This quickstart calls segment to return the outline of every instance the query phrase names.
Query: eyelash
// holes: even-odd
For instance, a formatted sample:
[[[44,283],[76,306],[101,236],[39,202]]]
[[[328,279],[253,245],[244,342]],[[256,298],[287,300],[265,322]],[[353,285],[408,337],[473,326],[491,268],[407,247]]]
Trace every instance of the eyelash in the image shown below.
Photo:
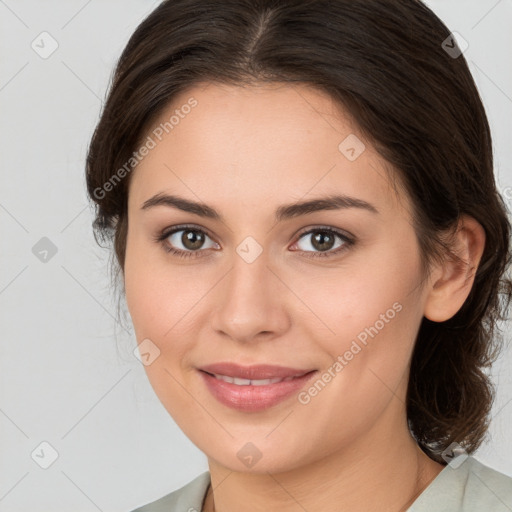
[[[344,243],[343,245],[334,250],[321,252],[305,251],[299,251],[307,254],[306,257],[317,258],[333,257],[347,250],[355,244],[355,239],[349,237],[345,234],[331,227],[317,226],[299,234],[297,241],[306,235],[319,232],[324,233],[328,233],[339,237]],[[166,252],[185,259],[199,257],[199,253],[203,250],[191,251],[185,251],[173,248],[166,243],[167,238],[173,234],[180,231],[193,231],[202,233],[213,239],[208,232],[195,226],[188,225],[175,226],[171,229],[163,231],[154,238],[154,241],[161,244]]]

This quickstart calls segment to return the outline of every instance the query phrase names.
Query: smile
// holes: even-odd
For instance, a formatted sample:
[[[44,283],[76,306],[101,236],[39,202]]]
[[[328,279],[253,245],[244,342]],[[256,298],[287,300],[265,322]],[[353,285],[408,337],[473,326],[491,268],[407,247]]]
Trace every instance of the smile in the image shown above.
[[[296,377],[277,378],[269,379],[261,379],[255,380],[249,379],[239,378],[216,374],[211,374],[216,378],[223,381],[240,386],[246,386],[250,385],[255,386],[263,386],[276,383],[290,381]]]
[[[239,376],[232,376],[221,373],[208,372],[202,368],[198,373],[210,395],[223,405],[241,412],[257,412],[266,410],[288,400],[297,395],[318,372],[317,370],[305,371],[286,369],[277,370],[277,373],[288,373],[288,375],[274,376],[260,375],[270,371],[260,368],[258,377],[266,377],[268,378],[246,378]],[[252,372],[257,372],[253,367]],[[272,371],[276,373],[275,367]]]

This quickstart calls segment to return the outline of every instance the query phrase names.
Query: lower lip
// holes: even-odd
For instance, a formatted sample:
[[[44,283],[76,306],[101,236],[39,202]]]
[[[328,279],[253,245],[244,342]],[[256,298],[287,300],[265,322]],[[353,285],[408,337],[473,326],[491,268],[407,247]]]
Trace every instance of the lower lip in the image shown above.
[[[231,408],[247,412],[252,412],[264,410],[281,402],[300,391],[313,376],[317,371],[312,371],[305,375],[290,380],[267,385],[258,386],[250,385],[238,385],[226,382],[215,377],[203,371],[199,371],[207,387],[214,397],[221,403]]]

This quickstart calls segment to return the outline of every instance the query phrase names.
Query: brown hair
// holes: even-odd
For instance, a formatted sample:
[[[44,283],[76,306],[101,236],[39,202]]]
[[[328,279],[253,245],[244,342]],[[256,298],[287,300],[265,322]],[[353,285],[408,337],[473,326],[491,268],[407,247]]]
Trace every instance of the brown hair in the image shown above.
[[[96,209],[94,227],[96,240],[113,240],[118,273],[124,270],[127,224],[127,194],[131,174],[126,167],[149,125],[177,94],[199,83],[211,81],[241,85],[257,82],[303,83],[315,86],[337,100],[396,173],[413,202],[415,228],[425,268],[448,252],[450,246],[442,241],[441,233],[455,229],[460,216],[467,213],[484,227],[487,241],[471,292],[460,310],[447,322],[422,321],[412,357],[407,398],[407,415],[410,429],[425,453],[442,464],[441,452],[454,440],[471,453],[482,443],[488,426],[495,388],[484,370],[496,360],[500,347],[498,321],[504,318],[512,296],[512,282],[505,274],[511,262],[511,227],[504,201],[497,190],[493,170],[492,142],[485,110],[464,57],[445,51],[444,40],[457,50],[458,46],[443,22],[418,0],[229,0],[175,0],[162,2],[136,29],[119,59],[102,114],[91,141],[87,157],[87,187]],[[112,182],[115,171],[124,167],[123,179]]]

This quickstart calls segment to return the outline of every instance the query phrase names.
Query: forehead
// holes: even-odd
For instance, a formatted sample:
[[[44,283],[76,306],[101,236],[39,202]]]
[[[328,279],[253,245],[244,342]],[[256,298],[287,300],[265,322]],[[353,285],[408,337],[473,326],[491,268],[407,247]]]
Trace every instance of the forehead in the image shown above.
[[[359,131],[357,125],[331,97],[323,92],[303,84],[269,84],[248,86],[202,83],[178,94],[154,122],[145,136],[150,138],[152,148],[136,167],[130,188],[130,201],[140,204],[151,195],[160,192],[180,191],[192,199],[208,199],[208,204],[220,204],[234,197],[253,206],[282,202],[285,197],[292,200],[325,194],[342,193],[358,197],[379,205],[383,209],[397,209],[395,193],[391,188],[385,163]]]

